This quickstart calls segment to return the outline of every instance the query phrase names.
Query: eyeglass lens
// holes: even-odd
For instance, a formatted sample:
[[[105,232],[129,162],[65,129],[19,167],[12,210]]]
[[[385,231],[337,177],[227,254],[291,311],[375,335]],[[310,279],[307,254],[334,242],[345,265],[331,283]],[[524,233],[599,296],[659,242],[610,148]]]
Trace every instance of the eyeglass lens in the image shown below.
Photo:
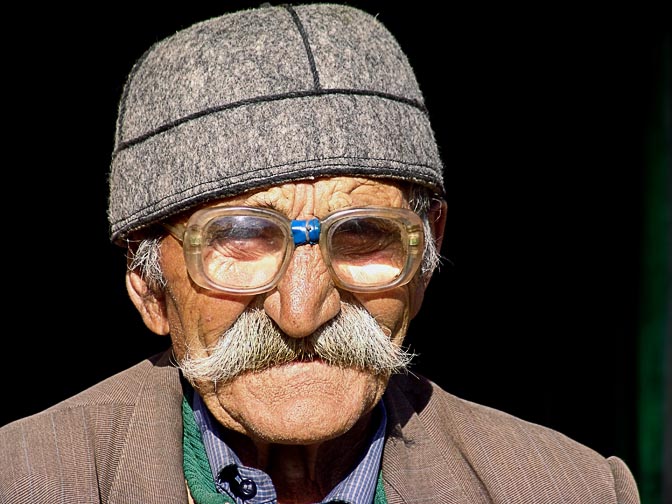
[[[211,281],[223,287],[251,289],[265,285],[272,281],[282,266],[288,246],[289,234],[278,222],[264,217],[244,215],[240,216],[220,216],[208,222],[203,231],[203,243],[202,254],[203,270]],[[334,274],[343,282],[350,285],[373,286],[390,284],[401,274],[407,259],[407,250],[402,227],[392,219],[368,216],[352,216],[335,222],[319,239],[327,241],[326,248]]]
[[[401,229],[397,223],[388,219],[372,217],[356,217],[337,222],[330,231],[329,236],[329,248],[332,267],[335,273],[344,283],[362,286],[372,286],[390,283],[398,277],[401,273],[406,261],[405,248],[401,233]]]
[[[202,250],[203,270],[212,282],[225,287],[244,288],[255,288],[266,284],[271,281],[282,264],[285,254],[287,239],[286,234],[278,224],[266,218],[253,216],[223,216],[210,221],[203,233],[205,245]]]

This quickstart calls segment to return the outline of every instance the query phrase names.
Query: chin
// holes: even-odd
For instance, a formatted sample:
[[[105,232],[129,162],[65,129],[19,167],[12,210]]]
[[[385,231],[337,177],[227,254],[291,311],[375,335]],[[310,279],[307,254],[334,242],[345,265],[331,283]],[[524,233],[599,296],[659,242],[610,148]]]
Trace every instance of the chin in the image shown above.
[[[277,414],[280,421],[272,422],[251,418],[248,424],[247,435],[256,440],[271,444],[294,445],[314,445],[337,438],[349,432],[363,415],[360,411],[344,411],[339,415],[333,410],[307,402],[306,404],[293,405],[284,412],[281,408]]]
[[[237,425],[235,429],[254,439],[270,443],[309,445],[329,440],[345,434],[363,417],[369,413],[382,396],[387,379],[365,371],[333,367],[321,362],[295,363],[280,366],[259,372],[243,374],[218,390],[219,404]]]

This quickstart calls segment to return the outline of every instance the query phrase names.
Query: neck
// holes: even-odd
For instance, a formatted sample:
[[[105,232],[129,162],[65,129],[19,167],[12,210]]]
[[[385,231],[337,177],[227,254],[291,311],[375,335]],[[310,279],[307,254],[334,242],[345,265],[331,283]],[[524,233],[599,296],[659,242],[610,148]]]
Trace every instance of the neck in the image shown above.
[[[236,453],[244,465],[257,468],[269,474],[275,486],[279,504],[298,504],[319,502],[341,481],[349,474],[368,448],[368,442],[376,425],[372,418],[373,414],[369,413],[360,419],[348,432],[334,439],[308,445],[286,445],[255,440],[231,431],[226,434],[226,442]]]

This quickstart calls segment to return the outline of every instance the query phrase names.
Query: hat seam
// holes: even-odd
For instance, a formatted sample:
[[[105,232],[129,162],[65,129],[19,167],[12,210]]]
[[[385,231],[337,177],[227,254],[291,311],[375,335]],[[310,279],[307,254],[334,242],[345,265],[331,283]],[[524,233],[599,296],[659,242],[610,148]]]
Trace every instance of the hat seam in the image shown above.
[[[307,177],[313,176],[317,174],[321,177],[330,175],[324,173],[322,170],[327,167],[339,167],[348,168],[348,175],[353,175],[362,174],[371,175],[370,170],[377,167],[364,166],[354,167],[350,164],[344,163],[332,163],[330,164],[320,164],[319,170],[299,169],[284,172],[281,176],[275,177],[268,177],[263,175],[258,175],[254,177],[248,177],[236,184],[233,184],[227,188],[233,192],[237,186],[260,180],[271,181],[276,178],[281,180],[294,173],[304,171]],[[358,159],[376,161],[388,161],[403,165],[421,167],[432,171],[432,166],[424,163],[413,163],[389,158],[355,157],[340,156],[337,158],[317,158],[267,166],[246,172],[247,174],[269,170],[283,166],[308,162],[312,162],[323,161],[331,159]],[[121,228],[126,223],[133,220],[139,214],[150,208],[155,208],[158,212],[170,206],[170,205],[156,207],[158,203],[177,197],[182,194],[190,192],[199,187],[217,182],[218,178],[201,182],[182,191],[174,192],[169,195],[155,201],[150,205],[144,206],[138,209],[134,214],[114,222]],[[396,178],[408,180],[400,174],[399,178],[387,173],[383,176],[387,178]],[[415,177],[415,181],[431,182],[430,178]],[[212,196],[207,194],[198,194],[203,201],[207,200]],[[192,201],[197,202],[199,198],[196,198]],[[186,201],[181,200],[182,204]]]
[[[302,39],[313,78],[314,88],[316,90],[322,89],[322,87],[317,69],[317,67],[312,49],[308,39],[308,35],[303,24],[300,19],[297,13],[292,6],[288,4],[281,5],[288,11],[292,18]]]
[[[113,153],[112,158],[116,157],[118,153],[128,148],[143,142],[148,139],[175,128],[185,123],[213,114],[232,109],[255,104],[290,99],[330,95],[342,95],[369,96],[387,99],[411,106],[419,110],[424,114],[428,115],[426,107],[419,101],[388,93],[359,89],[349,89],[333,88],[331,89],[320,89],[309,91],[296,91],[280,94],[260,96],[214,107],[210,107],[169,122],[161,126],[129,140],[119,142],[117,148]]]
[[[116,137],[119,141],[123,138],[124,130],[124,122],[126,115],[128,96],[131,89],[131,84],[142,65],[148,57],[159,44],[159,42],[156,42],[149,47],[134,64],[127,78],[124,86],[119,104],[119,109],[117,121],[117,130]]]

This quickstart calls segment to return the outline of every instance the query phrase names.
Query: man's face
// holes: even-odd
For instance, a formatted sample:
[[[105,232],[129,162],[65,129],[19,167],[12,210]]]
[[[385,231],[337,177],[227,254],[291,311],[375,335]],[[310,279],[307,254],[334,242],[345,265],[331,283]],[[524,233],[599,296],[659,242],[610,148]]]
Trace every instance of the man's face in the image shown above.
[[[322,258],[319,246],[301,246],[295,249],[288,269],[276,287],[271,291],[253,296],[234,295],[202,289],[190,281],[185,265],[182,248],[176,239],[168,236],[161,244],[161,263],[166,281],[163,327],[170,332],[178,362],[188,353],[190,357],[205,357],[226,330],[232,327],[242,313],[252,305],[260,307],[276,324],[286,338],[304,339],[338,315],[344,302],[360,305],[373,316],[385,334],[396,345],[402,344],[410,320],[419,307],[424,287],[417,278],[404,286],[373,294],[351,293],[336,288]],[[262,371],[244,372],[225,382],[199,381],[196,385],[213,415],[225,426],[262,442],[290,444],[309,444],[333,438],[347,431],[379,401],[389,377],[368,371],[329,365],[319,359],[273,366]],[[403,191],[398,186],[381,181],[343,177],[308,182],[290,183],[223,200],[211,206],[243,206],[271,208],[292,219],[322,218],[335,210],[365,206],[408,207]]]

